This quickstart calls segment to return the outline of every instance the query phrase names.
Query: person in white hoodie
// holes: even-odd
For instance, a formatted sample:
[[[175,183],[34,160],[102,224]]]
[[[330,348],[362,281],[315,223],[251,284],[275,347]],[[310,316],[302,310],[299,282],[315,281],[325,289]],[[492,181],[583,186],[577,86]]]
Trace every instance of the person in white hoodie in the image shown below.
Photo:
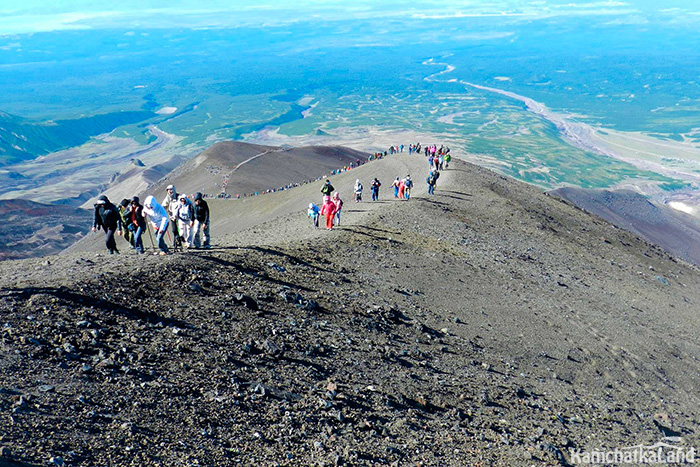
[[[357,179],[354,186],[354,191],[355,201],[357,202],[361,202],[362,200],[362,196],[363,186],[359,179]]]
[[[173,233],[173,247],[176,248],[180,242],[180,234],[178,230],[177,213],[179,206],[179,198],[174,185],[168,185],[166,189],[166,195],[161,204],[167,213],[172,226],[171,228]]]
[[[168,249],[163,237],[166,234],[169,222],[169,217],[164,207],[157,202],[153,196],[148,196],[144,203],[143,214],[147,216],[148,220],[152,223],[155,232],[158,245],[160,250],[159,255],[167,255]]]
[[[192,202],[187,197],[184,193],[179,196],[179,201],[176,209],[175,210],[175,215],[178,225],[178,230],[182,240],[187,248],[191,247],[192,237],[192,228],[194,224],[194,211]]]

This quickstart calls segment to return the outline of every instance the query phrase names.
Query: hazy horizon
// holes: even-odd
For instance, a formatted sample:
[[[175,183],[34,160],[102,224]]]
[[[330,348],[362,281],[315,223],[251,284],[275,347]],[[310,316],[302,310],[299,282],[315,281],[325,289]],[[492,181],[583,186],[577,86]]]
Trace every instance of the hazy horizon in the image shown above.
[[[509,0],[485,2],[477,1],[371,1],[367,0],[349,1],[302,0],[293,2],[285,0],[272,0],[261,3],[248,0],[239,1],[234,5],[222,0],[212,0],[204,6],[197,0],[147,1],[124,0],[116,7],[110,8],[89,0],[69,0],[58,2],[49,2],[45,0],[9,1],[3,0],[0,4],[0,35],[18,35],[61,30],[89,29],[132,28],[140,29],[181,27],[190,28],[229,28],[247,26],[274,27],[296,22],[347,21],[358,19],[419,19],[437,21],[454,18],[485,17],[493,16],[514,21],[535,21],[555,17],[607,17],[613,23],[643,24],[654,23],[693,28],[700,24],[700,6],[688,0],[674,0],[661,3],[647,0],[617,1],[527,1]]]

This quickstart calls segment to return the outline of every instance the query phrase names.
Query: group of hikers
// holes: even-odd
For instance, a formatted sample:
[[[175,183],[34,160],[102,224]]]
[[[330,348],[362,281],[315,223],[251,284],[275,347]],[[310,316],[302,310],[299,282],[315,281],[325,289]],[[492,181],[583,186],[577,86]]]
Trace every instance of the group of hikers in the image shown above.
[[[312,221],[314,228],[319,228],[320,216],[326,216],[326,230],[331,230],[340,223],[340,215],[343,203],[339,194],[327,178],[321,189],[322,197],[321,208],[312,202],[308,205],[307,215]],[[426,179],[428,187],[428,194],[433,195],[441,171],[447,168],[451,159],[448,147],[431,145],[424,148],[430,167],[430,171]],[[409,200],[413,183],[412,176],[408,175],[404,178],[397,177],[391,185],[394,189],[394,198],[402,200]],[[362,201],[363,185],[358,178],[353,187],[354,200],[357,204]],[[381,182],[375,177],[372,181],[370,187],[373,201],[378,201]],[[422,152],[420,143],[409,144],[409,154]],[[388,154],[402,153],[405,145],[390,146]],[[387,155],[387,152],[374,154],[375,158],[379,159]],[[373,160],[371,155],[369,160]]]
[[[162,202],[158,203],[153,195],[148,196],[141,206],[139,197],[124,199],[116,206],[104,195],[100,196],[95,204],[93,231],[101,230],[105,231],[105,244],[110,254],[120,254],[116,242],[115,235],[122,236],[135,251],[141,254],[145,252],[143,237],[147,231],[156,254],[164,255],[170,252],[166,238],[174,248],[211,248],[209,207],[202,194],[198,192],[191,198],[184,194],[178,194],[174,185],[169,185],[166,189],[167,193]],[[327,178],[321,190],[323,196],[321,207],[310,202],[307,214],[312,220],[315,228],[319,228],[319,218],[323,215],[326,219],[326,229],[331,230],[340,223],[343,200]],[[430,169],[426,182],[428,186],[428,194],[433,195],[441,171],[449,166],[450,159],[449,148],[433,145],[422,148],[419,142],[408,146],[409,154],[419,154],[423,151],[428,158]],[[394,197],[401,200],[409,200],[413,182],[409,174],[404,178],[397,177],[391,185],[394,189]],[[404,145],[390,146],[390,150],[370,156],[367,160],[380,159],[388,154],[403,153]],[[370,185],[372,201],[378,201],[381,183],[375,176]],[[362,202],[363,185],[358,178],[353,187],[354,199],[356,203]],[[358,158],[356,165],[352,163],[342,169],[333,171],[333,175],[349,170],[362,164]]]
[[[143,237],[148,231],[153,248],[158,250],[154,254],[165,255],[169,250],[165,239],[167,236],[173,248],[210,248],[210,208],[201,193],[196,193],[191,200],[186,194],[178,194],[174,186],[170,184],[166,189],[166,195],[162,202],[158,203],[153,195],[148,196],[141,206],[139,197],[124,199],[116,206],[104,195],[100,196],[94,206],[94,219],[92,231],[102,230],[106,233],[105,244],[110,254],[119,254],[114,234],[123,237],[136,252],[142,255],[145,251]]]

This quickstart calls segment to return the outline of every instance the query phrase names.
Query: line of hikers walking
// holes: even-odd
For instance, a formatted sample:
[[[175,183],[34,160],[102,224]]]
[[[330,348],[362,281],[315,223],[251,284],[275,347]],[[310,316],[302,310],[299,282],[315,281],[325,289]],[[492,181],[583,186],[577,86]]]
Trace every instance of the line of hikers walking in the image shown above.
[[[155,254],[166,255],[169,249],[165,239],[168,238],[173,248],[210,248],[210,213],[208,205],[201,192],[196,193],[191,201],[185,194],[178,194],[174,185],[168,185],[163,203],[158,203],[153,195],[148,196],[141,206],[139,198],[123,199],[117,207],[104,195],[100,196],[94,206],[94,219],[92,231],[103,230],[105,234],[105,244],[110,254],[119,254],[116,242],[115,235],[123,236],[132,249],[141,254],[145,252],[143,240],[144,233],[148,231],[153,249],[159,249]],[[334,225],[340,225],[343,200],[327,178],[321,190],[324,197],[320,208],[311,202],[306,214],[312,219],[315,228],[319,228],[319,219],[321,215],[326,217],[326,230],[332,230]],[[428,194],[433,195],[441,170],[448,168],[451,159],[449,147],[432,145],[422,148],[419,142],[408,146],[408,154],[421,154],[421,148],[428,158],[430,171],[426,180],[428,187]],[[397,177],[391,185],[394,189],[394,198],[409,201],[413,182],[409,174],[404,179]],[[372,201],[379,201],[380,181],[375,176],[370,185]],[[363,185],[358,178],[353,187],[354,199],[356,203],[362,202]],[[404,145],[390,147],[390,154],[403,153]]]
[[[332,230],[334,226],[340,224],[340,214],[343,202],[328,178],[321,188],[323,199],[320,207],[313,203],[309,203],[307,215],[312,221],[314,228],[319,228],[319,221],[321,216],[326,216],[326,230]],[[449,153],[450,149],[443,146],[432,145],[424,148],[425,154],[428,158],[430,170],[426,180],[428,195],[433,195],[441,171],[448,167],[451,157]],[[394,198],[402,200],[409,200],[413,186],[413,180],[409,174],[404,178],[397,177],[391,185],[394,189]],[[379,193],[382,183],[375,177],[372,181],[370,186],[372,201],[379,201]],[[362,202],[363,185],[359,179],[356,179],[353,189],[354,199],[356,203]],[[422,152],[420,143],[409,144],[409,154]],[[390,147],[390,154],[403,152],[404,145]]]
[[[148,231],[153,249],[157,248],[156,254],[165,255],[169,250],[165,239],[167,236],[173,248],[210,248],[210,214],[209,207],[202,194],[197,192],[191,201],[185,194],[178,194],[174,186],[170,184],[166,189],[166,195],[162,203],[158,203],[153,195],[148,196],[141,206],[139,197],[124,199],[116,206],[104,195],[100,196],[94,206],[94,219],[92,231],[102,230],[106,233],[105,244],[110,254],[119,254],[114,235],[122,236],[137,253],[141,254],[145,252],[143,236]]]

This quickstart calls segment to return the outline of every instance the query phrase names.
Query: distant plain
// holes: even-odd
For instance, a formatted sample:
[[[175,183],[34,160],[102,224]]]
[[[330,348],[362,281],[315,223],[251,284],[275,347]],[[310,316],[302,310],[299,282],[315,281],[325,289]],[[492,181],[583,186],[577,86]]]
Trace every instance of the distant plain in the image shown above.
[[[552,2],[549,15],[506,10],[506,14],[439,14],[418,6],[404,15],[386,6],[376,18],[369,14],[325,19],[310,15],[291,21],[247,21],[206,28],[165,26],[170,19],[99,27],[0,36],[0,110],[37,125],[116,112],[143,112],[143,120],[121,125],[71,150],[71,158],[92,159],[75,171],[62,155],[39,170],[29,161],[7,163],[0,151],[0,175],[13,172],[42,182],[32,189],[17,176],[4,178],[0,198],[28,198],[38,201],[56,201],[80,197],[81,203],[109,185],[109,173],[123,173],[135,151],[147,165],[194,155],[217,142],[232,139],[272,145],[344,144],[365,151],[385,150],[389,144],[434,143],[450,145],[456,155],[547,189],[570,185],[586,188],[632,187],[662,202],[678,201],[690,207],[698,205],[700,128],[698,45],[692,24],[679,24],[684,10],[659,12],[640,6],[613,3],[567,6]],[[135,148],[104,160],[111,146]],[[174,144],[154,145],[164,133]],[[574,128],[583,141],[572,140],[568,127]],[[75,186],[60,185],[68,175]]]

